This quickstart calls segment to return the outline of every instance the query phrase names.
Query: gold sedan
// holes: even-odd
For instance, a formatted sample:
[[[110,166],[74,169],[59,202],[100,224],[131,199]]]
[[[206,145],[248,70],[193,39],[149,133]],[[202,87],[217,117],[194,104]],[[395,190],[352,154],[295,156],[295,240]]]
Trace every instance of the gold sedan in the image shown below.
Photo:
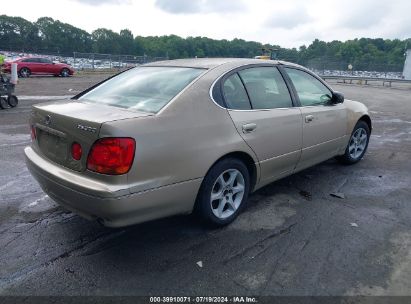
[[[107,226],[118,227],[178,214],[198,213],[203,219],[215,225],[225,225],[233,221],[245,206],[249,193],[279,179],[334,157],[346,164],[353,164],[362,159],[367,148],[371,130],[371,120],[366,107],[361,103],[344,99],[343,94],[333,91],[323,80],[303,67],[286,62],[254,59],[192,59],[152,63],[129,70],[85,91],[71,100],[34,105],[30,120],[33,142],[25,151],[27,166],[45,192],[59,204],[89,219],[95,219]]]

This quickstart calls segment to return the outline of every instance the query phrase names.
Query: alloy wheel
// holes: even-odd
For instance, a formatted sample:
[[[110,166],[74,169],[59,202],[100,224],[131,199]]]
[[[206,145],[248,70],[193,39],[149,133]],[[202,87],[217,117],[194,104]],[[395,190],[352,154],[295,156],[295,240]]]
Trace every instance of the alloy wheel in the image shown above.
[[[365,149],[366,149],[368,137],[366,130],[362,128],[358,128],[351,136],[348,149],[350,157],[355,160],[361,157]]]
[[[26,78],[30,76],[30,71],[26,68],[22,68],[24,69],[21,69],[20,73],[23,78]]]
[[[64,77],[68,77],[69,75],[69,71],[67,69],[63,69],[61,72],[61,76]]]
[[[212,211],[215,216],[220,219],[225,219],[229,217],[235,213],[240,206],[244,196],[245,190],[245,183],[244,178],[242,174],[239,170],[235,169],[228,169],[219,175],[214,184],[211,191],[210,202]]]

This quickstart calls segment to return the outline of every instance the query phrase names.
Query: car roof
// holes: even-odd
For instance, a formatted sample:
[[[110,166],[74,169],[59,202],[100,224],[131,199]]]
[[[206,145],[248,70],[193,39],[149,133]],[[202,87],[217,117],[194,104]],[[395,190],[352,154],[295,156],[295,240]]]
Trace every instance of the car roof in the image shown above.
[[[250,59],[244,58],[195,58],[193,59],[182,59],[162,61],[154,62],[143,65],[146,66],[158,66],[181,67],[185,67],[198,68],[211,69],[228,63],[240,66],[246,65],[257,64],[268,64],[272,65],[279,64],[296,66],[301,67],[296,64],[283,61],[273,60]]]

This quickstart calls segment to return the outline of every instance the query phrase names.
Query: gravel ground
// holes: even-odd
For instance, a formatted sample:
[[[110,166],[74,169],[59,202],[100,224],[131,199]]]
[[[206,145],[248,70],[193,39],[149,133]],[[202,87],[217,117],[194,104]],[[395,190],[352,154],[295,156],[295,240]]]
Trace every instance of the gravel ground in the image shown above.
[[[204,227],[191,216],[169,218],[121,229],[108,229],[64,210],[43,193],[28,172],[23,160],[23,148],[30,143],[27,120],[31,105],[40,101],[74,94],[108,76],[95,74],[69,78],[37,77],[21,80],[16,93],[22,98],[17,108],[0,111],[0,295],[262,295],[411,295],[411,88],[394,88],[333,84],[336,89],[344,93],[346,98],[363,101],[369,108],[373,117],[374,128],[368,151],[363,161],[353,166],[343,166],[331,160],[274,183],[251,195],[248,207],[233,224],[225,228],[212,230]],[[344,193],[345,199],[331,196],[334,192]]]

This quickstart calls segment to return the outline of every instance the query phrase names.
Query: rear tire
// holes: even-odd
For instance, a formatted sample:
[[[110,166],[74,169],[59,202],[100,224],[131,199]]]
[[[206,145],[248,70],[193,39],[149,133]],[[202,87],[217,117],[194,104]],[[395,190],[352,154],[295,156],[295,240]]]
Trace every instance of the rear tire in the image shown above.
[[[18,98],[14,95],[10,95],[7,100],[7,102],[11,108],[13,108],[17,106],[18,104]]]
[[[250,188],[250,178],[248,170],[245,164],[240,160],[233,158],[226,158],[215,164],[209,171],[203,181],[198,194],[196,202],[195,211],[198,215],[208,223],[214,226],[223,226],[232,222],[238,215],[245,206],[248,196]]]
[[[356,163],[360,161],[363,157],[367,149],[369,141],[370,135],[370,129],[367,123],[361,120],[357,122],[351,135],[345,151],[344,155],[336,157],[340,162],[347,165],[351,165]]]
[[[30,77],[31,73],[30,69],[25,67],[24,67],[22,68],[21,68],[19,72],[20,76],[20,77],[25,78],[26,78]]]

